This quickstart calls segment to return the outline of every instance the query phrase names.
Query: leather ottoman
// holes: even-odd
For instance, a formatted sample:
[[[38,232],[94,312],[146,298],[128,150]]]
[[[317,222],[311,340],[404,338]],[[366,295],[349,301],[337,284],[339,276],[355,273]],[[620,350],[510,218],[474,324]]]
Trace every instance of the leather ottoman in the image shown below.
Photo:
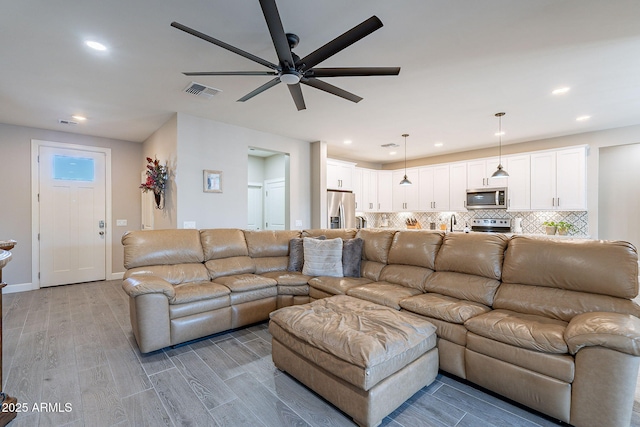
[[[277,368],[288,373],[349,415],[361,426],[376,426],[389,414],[420,389],[430,384],[436,377],[439,365],[436,344],[435,326],[420,317],[370,302],[344,295],[337,295],[302,305],[286,307],[271,313],[269,328],[272,338],[272,359]]]

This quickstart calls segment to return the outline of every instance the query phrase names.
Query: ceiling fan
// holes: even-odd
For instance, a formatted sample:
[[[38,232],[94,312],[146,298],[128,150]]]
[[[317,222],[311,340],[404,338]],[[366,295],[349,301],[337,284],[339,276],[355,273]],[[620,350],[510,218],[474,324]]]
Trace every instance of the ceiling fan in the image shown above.
[[[291,51],[297,46],[299,39],[297,35],[285,32],[274,0],[259,0],[278,58],[277,64],[271,62],[176,22],[172,22],[171,26],[237,54],[267,67],[273,71],[186,72],[182,74],[189,76],[275,76],[274,78],[238,100],[243,102],[248,100],[281,82],[287,84],[298,111],[306,109],[300,83],[304,84],[357,103],[363,99],[359,96],[318,79],[332,77],[374,76],[398,75],[401,67],[363,67],[313,68],[318,64],[384,26],[378,17],[373,16],[302,58]]]

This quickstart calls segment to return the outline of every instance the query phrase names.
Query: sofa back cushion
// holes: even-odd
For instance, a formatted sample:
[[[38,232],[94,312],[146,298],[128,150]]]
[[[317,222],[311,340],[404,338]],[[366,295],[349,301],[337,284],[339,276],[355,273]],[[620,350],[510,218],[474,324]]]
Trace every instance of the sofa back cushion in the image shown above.
[[[435,265],[435,270],[462,273],[500,280],[502,275],[502,268],[505,250],[507,246],[508,238],[502,234],[484,233],[449,233],[444,236],[442,245],[436,256]]]
[[[184,229],[168,229],[166,230],[145,230],[131,231],[124,234],[121,240],[124,247],[124,267],[128,269],[145,266],[181,264],[188,263],[201,263],[205,260],[200,239],[200,234],[198,230]]]
[[[124,279],[132,276],[141,275],[150,275],[162,278],[173,285],[178,285],[183,283],[198,282],[204,282],[209,281],[209,275],[205,266],[201,263],[184,263],[186,264],[166,265],[156,265],[140,267],[135,267],[127,270],[124,275]]]
[[[355,229],[311,229],[309,230],[303,230],[301,236],[302,237],[315,237],[324,236],[328,239],[331,239],[339,237],[345,240],[355,238],[357,230]]]
[[[443,271],[437,271],[427,278],[424,285],[424,291],[444,295],[462,300],[473,301],[490,307],[493,303],[496,292],[500,284],[499,280],[477,275],[462,273]]]
[[[245,230],[244,233],[247,244],[249,256],[252,258],[273,257],[287,257],[289,249],[289,242],[292,238],[296,238],[300,237],[300,231],[294,230],[267,230],[255,231]],[[283,269],[286,270],[286,263]]]
[[[640,317],[640,306],[628,299],[598,294],[546,287],[516,284],[502,283],[498,289],[492,308],[509,310],[527,314],[534,314],[569,322],[574,316],[587,312],[613,312],[627,314]]]
[[[433,270],[427,268],[411,265],[390,264],[384,267],[379,277],[378,281],[384,281],[389,283],[398,284],[423,291],[425,281],[433,272]]]
[[[355,236],[364,240],[363,256],[363,260],[373,261],[384,264],[388,264],[388,255],[390,247],[394,237],[395,231],[391,230],[382,230],[360,229]]]
[[[441,247],[444,234],[440,232],[424,231],[399,231],[395,233],[389,250],[388,259],[388,264],[395,264],[410,265],[427,268],[431,270],[435,270],[435,263],[436,255]]]
[[[243,231],[239,229],[205,229],[200,231],[200,235],[205,259],[205,261],[209,260],[243,256],[249,256],[248,252],[247,245]]]
[[[635,247],[631,243],[616,241],[542,239],[515,235],[511,240],[505,255],[502,282],[554,288],[606,295],[630,299],[638,295],[638,255]]]

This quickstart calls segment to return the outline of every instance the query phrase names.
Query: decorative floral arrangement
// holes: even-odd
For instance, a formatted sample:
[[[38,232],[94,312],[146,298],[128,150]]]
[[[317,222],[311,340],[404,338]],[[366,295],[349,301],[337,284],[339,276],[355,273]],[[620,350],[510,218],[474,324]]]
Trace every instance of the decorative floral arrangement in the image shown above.
[[[168,177],[168,170],[166,165],[161,165],[158,160],[147,157],[147,168],[146,173],[147,177],[145,182],[141,184],[139,188],[143,189],[143,192],[151,191],[157,195],[164,193],[165,188]]]

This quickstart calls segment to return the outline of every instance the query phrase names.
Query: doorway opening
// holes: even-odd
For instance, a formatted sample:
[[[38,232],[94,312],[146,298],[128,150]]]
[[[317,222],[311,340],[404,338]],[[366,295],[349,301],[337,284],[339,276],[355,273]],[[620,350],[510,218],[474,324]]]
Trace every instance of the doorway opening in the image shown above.
[[[281,230],[290,229],[289,200],[289,154],[268,150],[250,147],[248,153],[248,220],[247,228],[253,230]]]

